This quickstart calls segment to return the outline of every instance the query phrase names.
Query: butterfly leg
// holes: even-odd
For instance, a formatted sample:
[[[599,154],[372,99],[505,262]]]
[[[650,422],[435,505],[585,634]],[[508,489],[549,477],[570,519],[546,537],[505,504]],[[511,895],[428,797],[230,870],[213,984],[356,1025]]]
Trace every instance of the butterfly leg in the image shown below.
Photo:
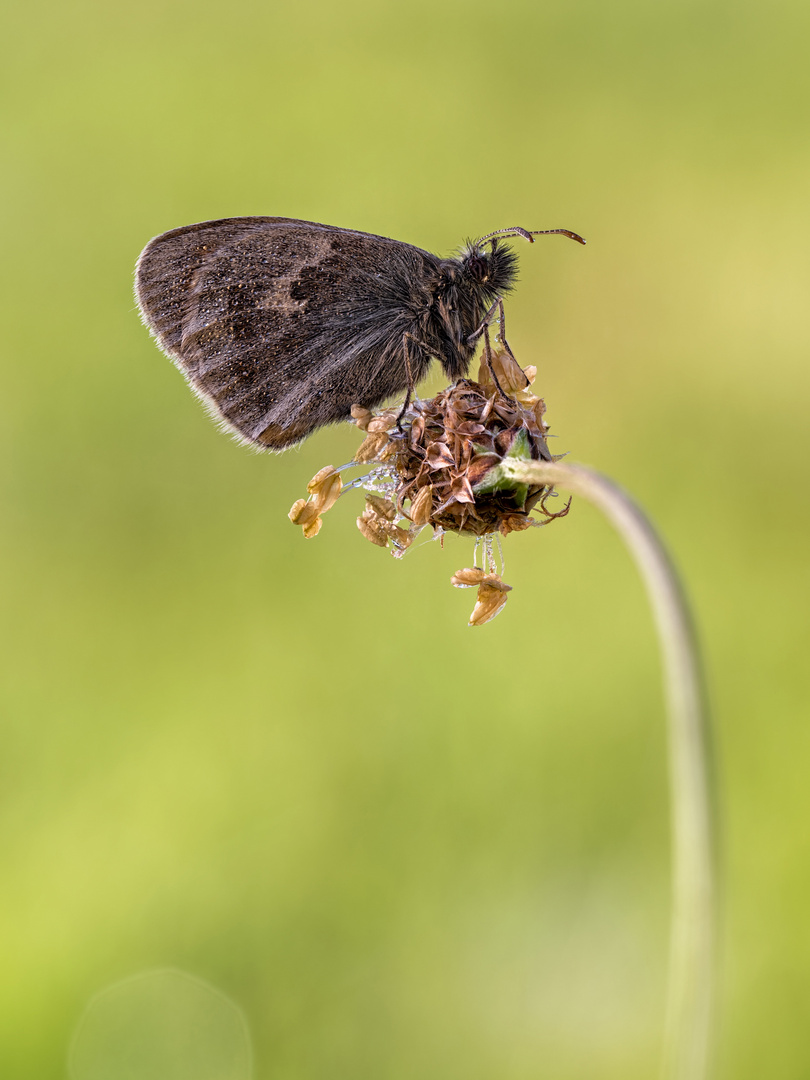
[[[503,300],[500,296],[496,302],[498,306],[499,316],[499,332],[498,337],[504,349],[508,355],[515,363],[519,367],[520,367],[507,341],[505,334],[505,312]],[[526,380],[526,386],[530,386],[530,380],[526,377],[524,372],[524,377]]]
[[[503,318],[503,304],[500,297],[488,310],[479,328],[467,338],[467,343],[472,344],[483,335],[484,345],[484,359],[490,374],[500,395],[510,401],[513,400],[503,389],[499,381],[492,362],[492,352],[489,334],[489,327],[495,313],[500,310],[502,320]],[[502,323],[500,338],[503,343],[503,336]],[[512,355],[507,346],[507,351]]]
[[[484,358],[488,369],[496,387],[501,396],[511,400],[502,388],[495,372],[492,361],[492,353],[489,335],[489,326],[495,313],[499,310],[503,310],[502,300],[498,298],[486,313],[479,327],[467,339],[467,344],[472,345],[483,335],[484,343]]]
[[[485,326],[483,331],[484,343],[484,357],[487,367],[497,389],[501,396],[510,401],[513,399],[503,390],[499,381],[492,362],[492,353],[489,335],[489,327]]]
[[[517,364],[518,363],[505,336],[505,310],[502,296],[498,298],[487,311],[480,326],[467,340],[468,344],[473,344],[483,333],[485,342],[485,357],[488,367],[498,389],[504,397],[509,398],[509,395],[504,394],[493,369],[491,359],[491,351],[489,342],[488,329],[497,311],[498,316],[499,330],[498,337],[507,355]],[[526,386],[531,385],[526,377]]]
[[[402,420],[409,406],[415,388],[408,344],[409,339],[416,340],[406,331],[403,335],[403,354],[405,365],[407,380],[407,393],[402,407],[396,420],[396,428],[402,434]]]
[[[467,344],[472,345],[482,336],[491,322],[493,317],[498,310],[499,302],[502,306],[502,302],[499,297],[486,313],[480,325],[466,340]]]

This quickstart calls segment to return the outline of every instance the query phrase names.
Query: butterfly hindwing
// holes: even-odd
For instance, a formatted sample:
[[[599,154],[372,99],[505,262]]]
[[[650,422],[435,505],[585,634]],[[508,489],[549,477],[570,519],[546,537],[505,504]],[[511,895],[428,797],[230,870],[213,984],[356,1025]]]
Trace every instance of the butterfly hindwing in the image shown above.
[[[404,335],[411,334],[432,300],[437,274],[438,258],[409,245],[369,234],[293,220],[274,218],[241,218],[202,223],[169,232],[150,241],[138,261],[135,291],[145,320],[159,343],[218,416],[245,441],[278,450],[299,441],[319,426],[346,418],[353,402],[373,406],[408,386],[408,372],[402,355]],[[414,347],[411,377],[420,377],[430,358]]]

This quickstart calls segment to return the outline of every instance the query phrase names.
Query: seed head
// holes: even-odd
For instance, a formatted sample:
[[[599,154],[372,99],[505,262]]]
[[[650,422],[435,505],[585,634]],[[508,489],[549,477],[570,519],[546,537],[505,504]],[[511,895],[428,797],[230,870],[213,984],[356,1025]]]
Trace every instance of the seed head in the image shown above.
[[[390,546],[395,557],[401,557],[421,530],[430,524],[439,538],[447,531],[473,536],[483,548],[486,567],[458,571],[451,582],[458,587],[477,587],[479,593],[469,625],[484,625],[503,609],[510,589],[496,572],[491,539],[541,525],[567,514],[571,500],[555,513],[545,505],[554,494],[553,487],[516,482],[512,466],[518,461],[538,460],[555,461],[546,441],[545,402],[529,390],[536,369],[522,369],[507,350],[501,349],[481,364],[477,381],[462,379],[430,400],[414,400],[404,412],[393,407],[375,414],[361,405],[352,406],[352,420],[366,436],[351,464],[365,466],[366,474],[348,486],[366,488],[366,505],[356,524],[365,538],[378,547]],[[297,500],[290,512],[291,520],[302,526],[306,538],[318,534],[322,514],[331,507],[344,489],[338,471],[331,466],[320,471],[308,484],[309,501]]]

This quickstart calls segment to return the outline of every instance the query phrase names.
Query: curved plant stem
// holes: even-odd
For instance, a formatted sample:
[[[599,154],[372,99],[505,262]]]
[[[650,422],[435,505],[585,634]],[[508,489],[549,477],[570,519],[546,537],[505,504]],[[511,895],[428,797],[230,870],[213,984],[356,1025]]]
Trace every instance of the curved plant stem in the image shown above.
[[[655,617],[662,656],[667,702],[673,845],[673,911],[663,1074],[666,1080],[703,1080],[709,1074],[715,966],[715,824],[711,777],[709,723],[704,698],[696,641],[685,598],[667,553],[648,519],[627,493],[605,477],[585,467],[567,464],[516,460],[510,463],[515,480],[532,484],[553,484],[586,498],[604,513],[625,541],[641,573]]]

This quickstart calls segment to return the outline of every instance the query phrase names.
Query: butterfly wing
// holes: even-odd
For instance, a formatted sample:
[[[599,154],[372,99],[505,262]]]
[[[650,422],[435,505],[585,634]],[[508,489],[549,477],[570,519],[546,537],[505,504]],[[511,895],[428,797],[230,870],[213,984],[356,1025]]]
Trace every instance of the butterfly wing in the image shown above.
[[[239,438],[265,448],[282,449],[299,441],[317,427],[346,418],[354,402],[372,407],[408,386],[408,377],[403,355],[403,334],[411,331],[432,299],[439,259],[412,246],[377,236],[297,220],[255,217],[206,222],[168,232],[152,240],[140,256],[136,271],[136,295],[145,321],[160,345],[185,375],[194,390]],[[416,356],[417,378],[430,358]]]

